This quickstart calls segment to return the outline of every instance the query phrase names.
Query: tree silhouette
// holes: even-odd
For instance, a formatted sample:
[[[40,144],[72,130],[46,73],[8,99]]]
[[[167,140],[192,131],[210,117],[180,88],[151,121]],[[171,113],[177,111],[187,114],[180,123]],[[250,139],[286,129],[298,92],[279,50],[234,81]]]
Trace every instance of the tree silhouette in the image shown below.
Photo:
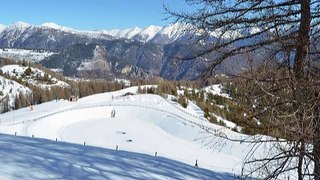
[[[176,11],[165,7],[167,12],[174,21],[190,25],[187,31],[192,32],[197,41],[197,48],[192,48],[192,53],[185,57],[178,57],[183,60],[193,60],[204,61],[208,63],[207,68],[202,77],[207,78],[213,75],[215,68],[227,59],[241,55],[246,58],[252,65],[238,82],[242,83],[244,102],[250,104],[247,111],[251,113],[247,118],[264,120],[264,128],[268,127],[273,130],[277,129],[277,137],[286,139],[278,142],[272,155],[268,154],[265,158],[248,160],[247,164],[256,163],[256,168],[251,168],[249,174],[258,173],[264,179],[277,179],[296,172],[295,176],[300,180],[306,178],[320,179],[320,126],[319,75],[318,62],[320,1],[314,0],[185,0],[192,7],[192,11]],[[260,55],[262,61],[251,59],[253,54]],[[280,124],[282,128],[274,128]],[[253,143],[263,142],[258,140]]]

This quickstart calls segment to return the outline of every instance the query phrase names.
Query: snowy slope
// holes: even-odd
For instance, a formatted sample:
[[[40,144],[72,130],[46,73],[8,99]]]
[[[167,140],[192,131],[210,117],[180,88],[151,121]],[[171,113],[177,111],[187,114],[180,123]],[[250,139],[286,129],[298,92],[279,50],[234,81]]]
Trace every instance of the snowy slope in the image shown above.
[[[6,26],[1,24],[0,25],[0,34],[6,27]]]
[[[9,31],[12,30],[12,32],[18,32],[18,31],[22,32],[29,28],[30,26],[31,28],[31,25],[27,23],[20,21],[19,21],[14,24],[7,26],[6,29],[7,30]]]
[[[214,95],[218,95],[226,98],[230,98],[230,96],[228,94],[224,93],[222,93],[222,88],[223,88],[221,84],[216,84],[214,85],[208,86],[204,88],[204,91],[207,93],[212,93]]]
[[[88,145],[114,149],[117,145],[122,150],[154,155],[156,151],[158,155],[186,163],[190,165],[194,165],[197,159],[200,167],[220,172],[234,174],[240,174],[241,170],[241,163],[246,154],[249,149],[248,145],[239,143],[226,142],[218,138],[207,138],[212,136],[203,131],[199,126],[211,128],[219,132],[228,134],[229,137],[246,138],[247,136],[235,133],[223,127],[212,124],[207,121],[200,119],[195,111],[186,112],[170,102],[157,95],[143,95],[121,96],[127,92],[136,92],[137,87],[135,87],[111,93],[106,93],[85,97],[76,102],[61,101],[45,103],[34,107],[34,111],[30,111],[26,108],[0,115],[0,132],[11,134],[17,133],[18,135],[39,137],[54,140],[83,144],[84,142]],[[111,113],[114,109],[116,113],[115,118],[111,118]],[[213,146],[216,150],[212,150]]]
[[[81,35],[90,37],[91,38],[96,38],[109,39],[109,37],[102,31],[93,31],[77,30],[72,28],[61,26],[52,22],[46,22],[48,23],[44,23],[40,26],[38,27],[48,29],[54,29],[59,31],[66,32],[68,33]]]
[[[71,28],[58,25],[52,22],[48,22],[43,24],[39,26],[30,24],[23,22],[18,22],[9,26],[0,25],[0,37],[10,39],[9,45],[12,46],[17,39],[22,42],[26,39],[31,36],[35,33],[40,30],[54,30],[60,32],[64,32],[70,34],[74,34],[91,39],[95,38],[108,40],[116,38],[117,39],[122,38],[136,40],[143,42],[151,42],[159,44],[166,44],[171,43],[181,38],[186,37],[190,37],[185,29],[192,29],[190,25],[185,24],[181,23],[177,23],[169,24],[163,27],[153,25],[143,28],[135,27],[124,29],[98,30],[79,30]],[[242,34],[236,31],[229,31],[223,34],[223,38],[231,38],[240,37]],[[214,37],[221,37],[222,31],[218,29],[213,32],[209,33]],[[257,32],[260,29],[256,28],[252,28],[248,31],[251,33]],[[50,36],[50,40],[56,41],[55,36]]]
[[[132,27],[134,28],[129,28],[121,30],[120,29],[106,30],[102,31],[103,33],[113,36],[117,38],[123,38],[130,39],[136,35],[141,32],[141,28],[137,27]]]
[[[154,42],[158,43],[165,44],[173,42],[178,39],[182,37],[186,32],[186,29],[190,28],[188,27],[190,26],[179,23],[173,23],[175,24],[170,24],[164,27],[156,34],[152,40]]]
[[[0,77],[0,99],[1,101],[5,99],[4,98],[8,97],[8,102],[9,106],[13,107],[14,105],[14,100],[17,95],[19,95],[19,93],[28,94],[32,93],[30,92],[32,91],[28,88],[12,80],[7,79],[1,76]]]
[[[171,43],[185,35],[185,29],[189,27],[189,26],[178,23],[173,23],[175,24],[169,24],[163,27],[151,25],[143,29],[137,27],[120,30],[121,29],[108,30],[102,31],[105,33],[109,35],[113,36],[117,38],[121,38],[132,39],[137,40],[143,42],[151,42],[163,44]]]
[[[124,151],[99,148],[95,147],[51,141],[43,139],[20,137],[0,134],[0,155],[1,159],[0,168],[0,179],[209,179],[221,180],[230,179],[236,179],[230,174],[210,171],[205,169],[199,168],[162,157]]]
[[[19,39],[22,34],[24,34],[24,39],[32,35],[30,33],[25,35],[25,31],[30,28],[32,29],[34,28],[30,25],[26,23],[22,22],[19,21],[14,24],[6,26],[4,29],[2,26],[2,30],[0,36],[2,38],[6,38],[10,37],[8,43],[8,45],[12,46],[17,39]],[[29,31],[32,32],[32,31],[33,30]]]
[[[61,26],[52,22],[46,22],[48,23],[44,23],[40,26],[42,27],[54,29],[67,32],[76,32],[76,30],[71,28]]]
[[[45,77],[46,73],[43,71],[42,70],[30,67],[31,69],[31,73],[32,74],[28,75],[25,74],[28,67],[17,65],[7,65],[0,68],[2,71],[2,72],[7,74],[12,77],[19,78],[17,79],[21,78],[23,82],[26,82],[35,85],[39,87],[45,88],[49,88],[53,86],[59,86],[66,87],[70,86],[66,83],[55,78],[50,75],[46,75],[48,76],[48,81],[46,81],[40,80]]]
[[[133,39],[144,42],[147,42],[151,40],[162,28],[163,27],[157,26],[152,25],[142,30],[137,34],[133,37]]]
[[[9,26],[0,25],[0,37],[5,38],[11,39],[9,44],[13,46],[16,39],[23,38],[18,41],[23,41],[37,32],[43,30],[46,32],[49,30],[54,30],[60,32],[64,32],[70,34],[74,34],[91,38],[107,39],[120,38],[130,39],[137,40],[143,42],[151,42],[163,44],[170,43],[180,38],[185,35],[185,29],[189,26],[179,23],[169,24],[163,27],[153,25],[143,28],[135,27],[124,29],[98,30],[84,31],[86,30],[79,30],[59,25],[52,22],[43,23],[41,26],[33,25],[23,22],[18,22]],[[50,41],[57,41],[53,34],[52,36],[49,36]]]
[[[5,58],[17,60],[21,60],[19,61],[25,60],[35,62],[39,62],[52,55],[57,53],[55,53],[47,51],[26,50],[24,49],[17,49],[9,48],[11,49],[6,48],[2,48],[1,50],[0,48],[0,57]],[[0,34],[1,32],[1,26],[0,28]]]

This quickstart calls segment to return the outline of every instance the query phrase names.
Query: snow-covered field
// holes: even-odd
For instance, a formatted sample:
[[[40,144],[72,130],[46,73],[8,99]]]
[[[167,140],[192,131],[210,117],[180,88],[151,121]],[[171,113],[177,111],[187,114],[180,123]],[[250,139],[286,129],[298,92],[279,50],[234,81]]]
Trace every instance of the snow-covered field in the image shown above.
[[[218,138],[214,138],[205,132],[199,126],[217,129],[229,136],[246,138],[246,136],[231,131],[223,127],[212,124],[199,117],[197,113],[198,109],[188,111],[188,113],[176,104],[168,101],[159,96],[150,94],[140,95],[122,96],[127,92],[136,92],[137,86],[116,92],[99,94],[81,98],[78,102],[54,101],[35,106],[33,112],[26,108],[0,115],[0,132],[13,135],[44,138],[66,142],[112,149],[117,148],[121,150],[139,153],[138,158],[156,155],[185,163],[183,167],[190,168],[195,172],[192,168],[197,160],[199,167],[215,171],[214,175],[221,175],[219,179],[226,179],[222,174],[229,173],[228,178],[241,173],[242,161],[249,149],[245,144],[222,141]],[[63,151],[70,152],[69,148],[81,152],[78,157],[69,164],[80,162],[79,167],[90,157],[92,160],[99,159],[102,152],[107,152],[102,157],[104,166],[108,159],[118,159],[117,154],[110,150],[98,150],[93,148],[94,153],[83,152],[77,145],[65,146],[60,144],[51,145],[46,140],[42,148],[40,141],[32,142],[28,139],[21,139],[23,144],[28,145],[35,143],[35,151],[41,151],[38,160],[42,162],[47,156],[42,154],[52,149],[54,154],[57,148]],[[141,174],[141,180],[148,176],[152,179],[198,179],[209,179],[210,175],[201,178],[200,174],[189,177],[187,171],[180,172],[181,177],[166,171],[173,170],[170,166],[164,165],[169,168],[150,172]],[[119,158],[125,165],[117,165],[109,168],[117,168],[123,171],[132,167],[126,167],[125,162],[134,163],[136,160],[122,160],[130,152],[122,152]],[[152,168],[152,163],[159,160],[152,158],[140,166]],[[49,157],[47,166],[57,164],[57,159],[53,159],[52,164]],[[92,164],[87,161],[85,166],[90,170]],[[111,111],[115,109],[115,117],[111,117]],[[8,173],[6,176],[14,178],[13,174]],[[32,155],[35,162],[38,156]],[[5,153],[0,149],[1,157]],[[76,156],[76,152],[72,152],[71,156]],[[100,173],[101,180],[105,175]],[[157,174],[167,175],[157,177]],[[19,170],[29,171],[28,168]],[[120,177],[116,172],[115,177]],[[83,155],[85,160],[81,159]],[[106,176],[112,179],[112,176]]]
[[[27,50],[25,49],[3,48],[1,49],[0,50],[0,57],[5,58],[18,60],[22,61],[23,60],[35,62],[37,62],[41,61],[46,58],[56,53],[42,50]]]
[[[13,179],[79,179],[92,179],[96,180],[115,179],[140,179],[199,179],[232,180],[236,178],[231,174],[211,171],[201,168],[197,168],[184,163],[158,156],[156,157],[150,155],[119,150],[114,150],[61,142],[54,142],[43,139],[20,137],[9,135],[0,134],[0,155],[1,159],[0,168],[0,180]]]

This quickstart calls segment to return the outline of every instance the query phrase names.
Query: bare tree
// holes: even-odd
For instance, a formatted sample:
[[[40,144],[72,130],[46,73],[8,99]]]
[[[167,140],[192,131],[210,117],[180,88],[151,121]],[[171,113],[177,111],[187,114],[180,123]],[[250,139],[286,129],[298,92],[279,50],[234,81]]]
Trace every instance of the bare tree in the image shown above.
[[[263,61],[259,63],[259,68],[248,69],[250,76],[246,75],[239,80],[243,85],[243,97],[247,97],[244,102],[248,105],[247,107],[251,114],[248,118],[264,121],[262,131],[267,130],[266,134],[285,140],[278,143],[274,154],[268,153],[265,158],[248,160],[247,163],[258,163],[257,167],[249,172],[265,172],[261,176],[267,179],[279,178],[281,174],[296,170],[298,179],[311,178],[320,180],[320,108],[319,95],[320,87],[319,82],[318,55],[320,4],[319,0],[185,0],[193,7],[191,12],[183,12],[175,11],[165,7],[168,13],[175,21],[192,25],[189,30],[198,38],[197,45],[202,47],[195,49],[191,55],[181,58],[187,60],[204,60],[208,63],[208,67],[203,77],[210,77],[214,72],[215,68],[228,58],[246,54],[249,60],[254,63],[255,59],[250,59],[250,55],[257,54],[263,56]]]

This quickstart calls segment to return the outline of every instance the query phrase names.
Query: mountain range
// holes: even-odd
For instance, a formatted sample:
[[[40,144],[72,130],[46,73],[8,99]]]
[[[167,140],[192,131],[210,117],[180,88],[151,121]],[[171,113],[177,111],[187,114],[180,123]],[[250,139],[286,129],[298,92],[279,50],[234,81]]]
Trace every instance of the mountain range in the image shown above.
[[[60,69],[64,75],[91,78],[137,77],[141,78],[156,77],[160,77],[168,79],[194,79],[198,77],[203,70],[207,67],[207,63],[203,62],[189,61],[176,61],[178,57],[183,57],[192,55],[191,48],[197,45],[193,35],[187,31],[188,25],[176,23],[161,27],[152,25],[143,29],[137,27],[121,30],[117,29],[111,30],[82,31],[60,26],[53,23],[45,23],[39,26],[21,22],[10,25],[0,25],[0,47],[4,51],[0,51],[0,57],[14,57],[12,54],[8,55],[8,49],[26,49],[34,51],[43,51],[51,56],[45,55],[42,60],[35,60],[29,57],[21,57],[21,53],[16,53],[16,59],[24,59],[38,62],[48,68]],[[229,67],[236,72],[240,70],[245,63],[232,60],[220,67],[220,73]]]

